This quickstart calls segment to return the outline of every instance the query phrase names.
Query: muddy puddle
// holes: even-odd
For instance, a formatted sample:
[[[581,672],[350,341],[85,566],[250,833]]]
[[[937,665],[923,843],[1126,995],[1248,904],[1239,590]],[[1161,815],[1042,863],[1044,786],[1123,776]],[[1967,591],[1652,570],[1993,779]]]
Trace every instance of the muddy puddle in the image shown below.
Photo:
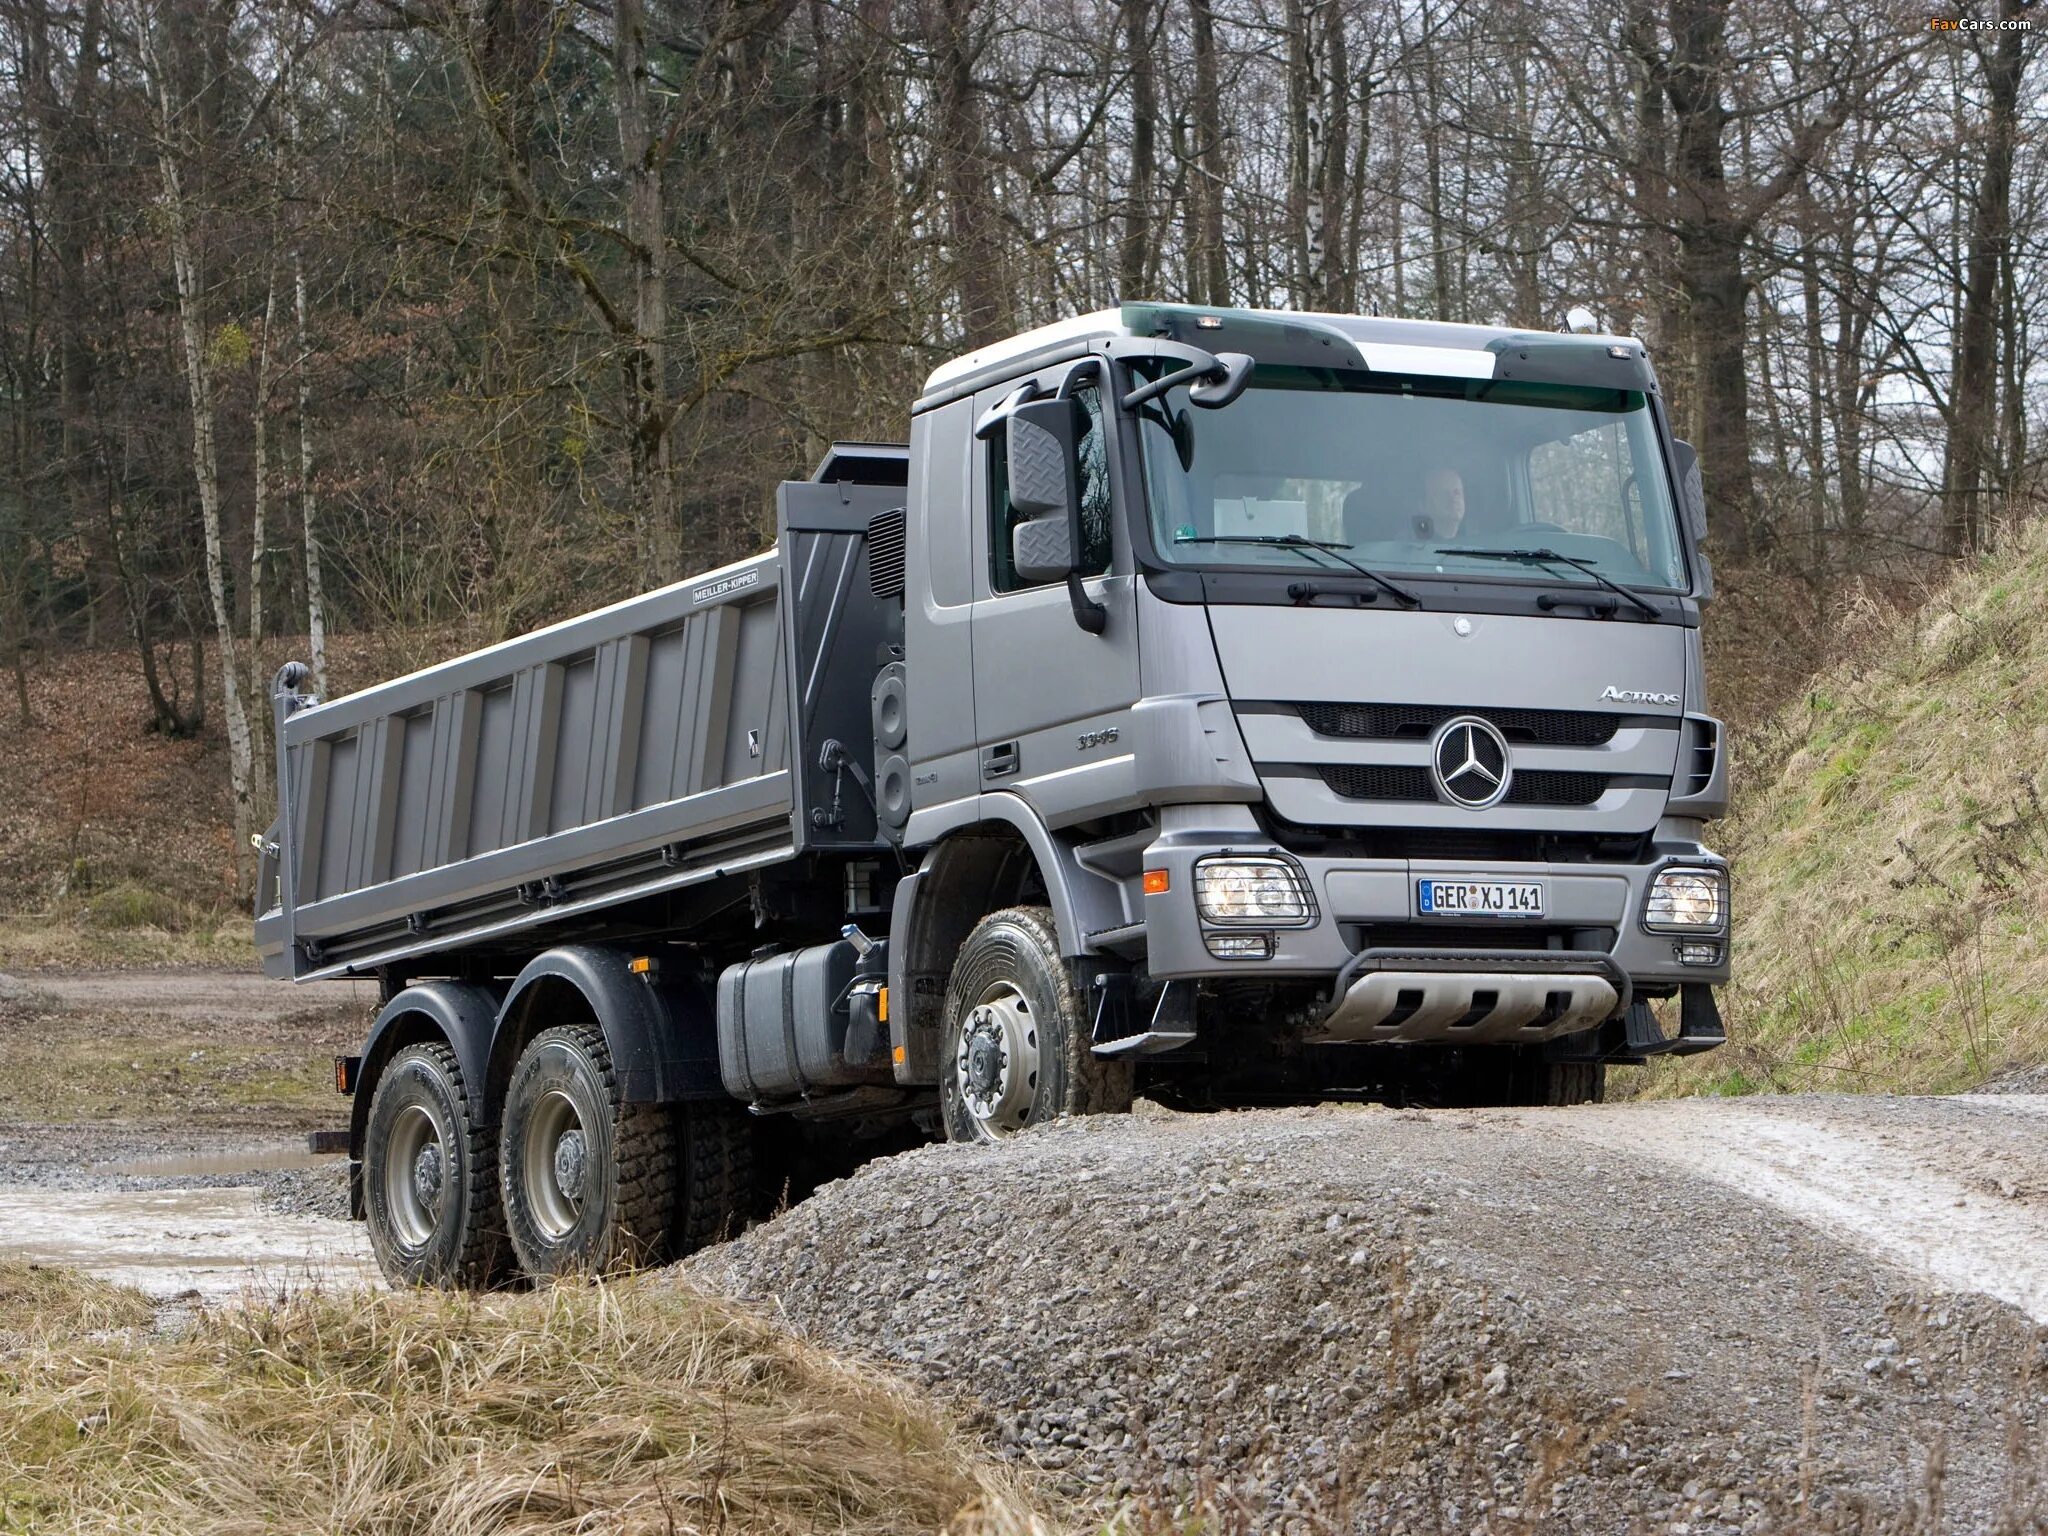
[[[344,1159],[335,1155],[310,1153],[302,1142],[212,1151],[182,1150],[152,1154],[96,1166],[95,1171],[111,1175],[174,1179],[297,1170],[338,1169]]]
[[[0,1255],[68,1266],[138,1288],[159,1299],[196,1291],[209,1301],[318,1285],[351,1286],[372,1281],[376,1274],[363,1224],[278,1211],[264,1201],[260,1177],[243,1184],[222,1182],[237,1176],[335,1168],[339,1160],[308,1153],[301,1142],[221,1151],[185,1149],[99,1165],[92,1171],[122,1186],[59,1187],[44,1183],[0,1182]]]

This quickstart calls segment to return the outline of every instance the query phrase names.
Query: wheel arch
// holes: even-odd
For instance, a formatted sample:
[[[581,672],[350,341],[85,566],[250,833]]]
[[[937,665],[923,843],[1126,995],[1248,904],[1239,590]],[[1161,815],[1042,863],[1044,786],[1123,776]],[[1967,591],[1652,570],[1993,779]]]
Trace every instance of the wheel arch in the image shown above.
[[[917,871],[898,883],[891,919],[890,1016],[892,1058],[899,1083],[928,1085],[938,1080],[945,988],[956,954],[976,923],[990,912],[1042,899],[1051,911],[1062,955],[1071,961],[1089,955],[1088,935],[1122,923],[1121,904],[1115,885],[1081,866],[1068,846],[1016,795],[986,794],[971,802],[979,818],[966,813],[930,845]]]
[[[497,998],[483,986],[449,980],[431,980],[410,984],[387,1001],[373,1022],[366,1039],[351,1109],[350,1156],[361,1161],[369,1112],[376,1087],[392,1057],[407,1046],[429,1040],[445,1042],[454,1053],[478,1124],[493,1124],[496,1108],[489,1093],[483,1092],[498,1014]]]
[[[584,1019],[594,1022],[606,1037],[623,1102],[638,1103],[725,1096],[718,1066],[714,1013],[702,986],[660,978],[656,972],[634,973],[628,951],[603,945],[568,945],[549,950],[529,961],[512,983],[499,1010],[485,1078],[495,1112],[524,1044],[550,1025]]]

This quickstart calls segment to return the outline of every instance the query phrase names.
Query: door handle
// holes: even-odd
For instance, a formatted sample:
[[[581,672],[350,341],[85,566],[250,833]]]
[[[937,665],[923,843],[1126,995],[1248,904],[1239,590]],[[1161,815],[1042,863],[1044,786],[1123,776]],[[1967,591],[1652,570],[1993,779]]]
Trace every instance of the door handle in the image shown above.
[[[1019,745],[1015,740],[995,745],[984,750],[981,761],[981,771],[984,781],[1010,776],[1017,772],[1019,764]]]

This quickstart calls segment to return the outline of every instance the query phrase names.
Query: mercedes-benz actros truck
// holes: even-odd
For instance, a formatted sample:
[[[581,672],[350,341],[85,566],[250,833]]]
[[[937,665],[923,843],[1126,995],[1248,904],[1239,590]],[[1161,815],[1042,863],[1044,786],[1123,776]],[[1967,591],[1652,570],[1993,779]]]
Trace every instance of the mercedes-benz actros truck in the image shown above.
[[[1566,1104],[1599,1097],[1607,1067],[1720,1043],[1714,988],[1729,977],[1729,879],[1703,831],[1726,808],[1726,741],[1706,702],[1699,623],[1710,583],[1696,455],[1673,435],[1646,348],[1624,337],[1135,302],[1033,331],[946,363],[911,407],[907,445],[835,444],[809,478],[780,486],[776,546],[763,554],[346,697],[318,701],[293,665],[275,683],[280,818],[264,842],[255,942],[277,977],[375,977],[384,1002],[359,1052],[336,1063],[352,1102],[351,1197],[393,1282],[466,1285],[660,1259],[733,1231],[800,1170],[926,1134],[977,1142],[1131,1105],[1134,1092],[1183,1107],[1361,1098],[1437,1104]]]

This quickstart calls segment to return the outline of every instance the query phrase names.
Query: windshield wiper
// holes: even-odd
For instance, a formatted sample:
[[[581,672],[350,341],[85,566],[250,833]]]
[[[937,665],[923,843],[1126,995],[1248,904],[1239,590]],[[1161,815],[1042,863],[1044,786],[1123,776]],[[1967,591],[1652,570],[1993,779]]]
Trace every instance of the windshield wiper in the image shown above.
[[[1527,564],[1561,564],[1580,570],[1600,585],[1621,597],[1650,619],[1661,619],[1662,612],[1634,590],[1604,574],[1589,562],[1545,548],[1531,549],[1494,549],[1457,547],[1438,547],[1435,552],[1441,555],[1469,556],[1473,558],[1509,560]]]
[[[1413,608],[1422,606],[1421,600],[1414,594],[1340,552],[1345,546],[1311,539],[1299,534],[1281,535],[1222,535],[1179,537],[1172,542],[1182,543],[1266,546],[1294,550],[1313,560],[1308,551],[1320,552],[1352,571],[1371,580],[1405,606]]]

